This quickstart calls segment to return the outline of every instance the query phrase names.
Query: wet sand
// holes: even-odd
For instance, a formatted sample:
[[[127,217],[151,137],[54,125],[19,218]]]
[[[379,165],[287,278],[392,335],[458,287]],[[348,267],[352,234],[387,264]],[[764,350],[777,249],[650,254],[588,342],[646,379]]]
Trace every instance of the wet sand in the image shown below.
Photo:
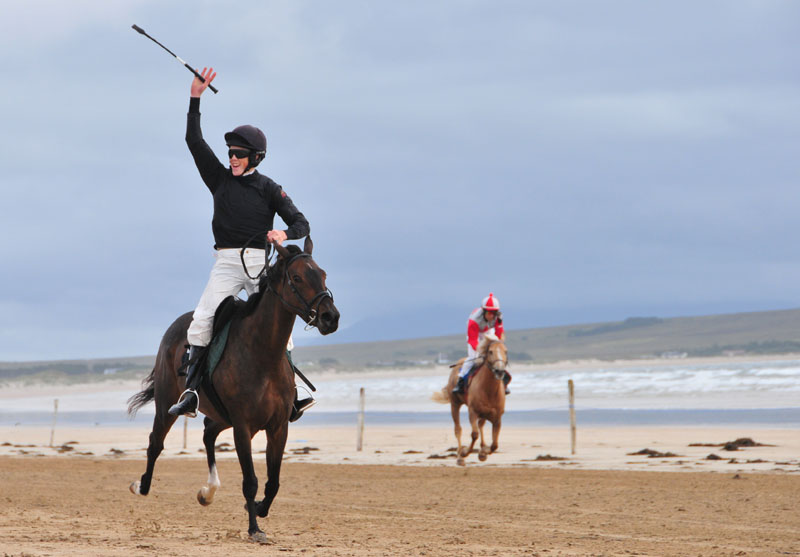
[[[474,454],[467,458],[467,466],[500,467],[547,467],[592,470],[754,472],[800,474],[800,435],[797,430],[735,425],[731,426],[609,426],[577,427],[576,452],[572,455],[569,427],[536,427],[502,426],[498,451],[481,464]],[[362,451],[357,451],[357,426],[305,426],[302,420],[291,426],[284,461],[330,464],[429,466],[455,466],[455,438],[452,426],[430,425],[365,425]],[[37,456],[71,458],[109,457],[145,461],[149,430],[147,426],[93,427],[58,426],[50,447],[51,428],[42,426],[0,426],[0,456]],[[201,419],[190,420],[184,449],[183,421],[178,421],[167,437],[162,458],[204,459]],[[236,459],[231,429],[220,434],[218,459]],[[726,450],[723,444],[741,438],[749,438],[763,445]],[[267,437],[261,432],[252,440],[254,454],[263,454]],[[645,449],[670,456],[633,455]],[[488,423],[484,431],[489,440],[491,427]],[[470,440],[466,426],[462,442]]]

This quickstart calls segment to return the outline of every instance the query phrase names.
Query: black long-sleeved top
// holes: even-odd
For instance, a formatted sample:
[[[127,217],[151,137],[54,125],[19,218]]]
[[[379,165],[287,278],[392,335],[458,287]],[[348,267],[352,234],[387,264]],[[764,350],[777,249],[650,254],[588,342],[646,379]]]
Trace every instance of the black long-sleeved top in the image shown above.
[[[309,223],[278,184],[268,177],[260,174],[256,171],[246,176],[235,177],[217,158],[203,138],[200,123],[199,98],[191,98],[187,121],[186,141],[201,176],[214,198],[214,211],[212,226],[216,249],[249,247],[264,248],[264,236],[272,227],[276,212],[288,226],[287,239],[300,239],[310,232]]]

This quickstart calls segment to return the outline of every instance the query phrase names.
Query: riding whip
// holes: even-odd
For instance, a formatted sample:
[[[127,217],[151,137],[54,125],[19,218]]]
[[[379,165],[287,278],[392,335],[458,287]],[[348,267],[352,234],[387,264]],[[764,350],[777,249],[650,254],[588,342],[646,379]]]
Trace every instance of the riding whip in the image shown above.
[[[150,39],[170,54],[180,63],[195,75],[201,82],[206,82],[205,78],[186,62],[161,43],[147,33],[135,24],[133,24],[132,28],[139,33]],[[218,91],[212,84],[207,87],[216,94]]]

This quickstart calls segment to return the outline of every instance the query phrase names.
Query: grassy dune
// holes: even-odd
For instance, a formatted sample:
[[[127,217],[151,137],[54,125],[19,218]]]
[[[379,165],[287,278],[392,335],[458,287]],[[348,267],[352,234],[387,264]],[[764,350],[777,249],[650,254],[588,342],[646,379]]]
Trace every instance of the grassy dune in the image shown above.
[[[762,355],[800,352],[800,309],[661,319],[650,317],[637,317],[618,322],[589,324],[508,331],[506,341],[512,361],[542,363],[564,360],[583,359],[615,360],[684,354],[697,357],[742,354]],[[295,348],[293,358],[302,369],[360,369],[386,367],[432,365],[437,361],[448,362],[463,357],[465,340],[463,334],[437,337],[379,342],[336,344]],[[81,382],[140,377],[153,368],[154,355],[142,357],[32,362],[0,362],[0,382],[17,381],[37,381]]]
[[[541,363],[575,359],[595,359],[606,360],[664,356],[672,353],[698,357],[737,354],[772,354],[800,352],[800,309],[662,319],[654,318],[631,318],[622,322],[589,324],[506,331],[506,341],[512,361]],[[419,339],[306,347],[297,347],[294,356],[296,360],[331,367],[353,367],[431,363],[439,358],[450,361],[462,357],[465,351],[465,340],[463,334]]]

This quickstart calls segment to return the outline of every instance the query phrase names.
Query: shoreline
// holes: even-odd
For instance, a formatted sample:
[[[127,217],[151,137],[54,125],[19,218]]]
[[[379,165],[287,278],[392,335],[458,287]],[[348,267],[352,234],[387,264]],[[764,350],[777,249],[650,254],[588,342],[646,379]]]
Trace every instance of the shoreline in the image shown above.
[[[468,466],[613,470],[741,472],[800,474],[800,398],[794,379],[800,354],[784,354],[757,358],[746,356],[701,358],[616,360],[575,360],[511,367],[514,374],[500,438],[500,450],[480,465],[475,456],[468,457]],[[319,388],[317,406],[290,428],[286,461],[331,464],[383,464],[397,466],[456,466],[451,449],[455,444],[449,406],[432,403],[428,397],[443,385],[450,368],[444,365],[435,367],[311,373]],[[125,401],[141,389],[141,379],[107,379],[103,381],[67,384],[18,384],[0,386],[0,425],[0,455],[33,458],[104,458],[146,460],[146,447],[154,410],[152,404],[143,408],[135,422],[125,422]],[[203,459],[201,418],[186,423],[187,449],[183,450],[183,420],[178,421],[167,438],[163,458]],[[575,377],[578,445],[577,455],[570,452],[566,379]],[[367,388],[364,451],[355,451],[359,386]],[[693,443],[719,444],[748,437],[767,446],[722,453],[720,447],[689,447]],[[770,362],[791,362],[788,371],[779,370],[776,376],[786,388],[776,389],[758,375],[771,367]],[[747,376],[754,379],[729,385],[727,365],[733,366],[732,377],[752,364],[762,364]],[[682,366],[723,366],[719,372],[686,375]],[[55,399],[60,399],[53,447],[49,446]],[[654,458],[629,455],[645,449],[677,455]],[[261,431],[253,442],[254,454],[264,450],[265,436]],[[469,437],[467,413],[462,407],[463,441]],[[225,431],[217,442],[233,445],[231,430]],[[219,459],[236,458],[233,451],[219,452]],[[549,455],[559,460],[536,460]],[[720,460],[707,460],[712,453]]]

